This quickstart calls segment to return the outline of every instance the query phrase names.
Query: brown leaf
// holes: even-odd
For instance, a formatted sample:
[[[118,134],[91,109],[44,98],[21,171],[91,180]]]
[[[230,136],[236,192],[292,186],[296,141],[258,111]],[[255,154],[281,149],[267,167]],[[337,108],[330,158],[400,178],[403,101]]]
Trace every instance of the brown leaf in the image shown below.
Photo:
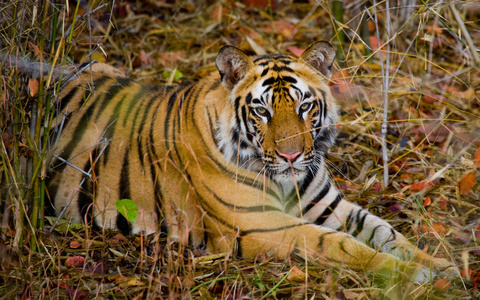
[[[442,292],[447,292],[451,286],[452,285],[450,280],[446,279],[440,279],[436,281],[433,286],[434,288]]]
[[[118,233],[110,239],[109,243],[114,244],[121,245],[125,245],[128,241],[126,237],[121,233]]]
[[[81,247],[81,245],[78,241],[74,240],[70,242],[69,247],[73,249],[76,249]]]
[[[476,179],[475,174],[475,172],[468,172],[470,173],[466,173],[462,178],[460,182],[460,187],[459,187],[461,196],[462,195],[467,195],[471,190],[475,184]]]
[[[298,266],[293,266],[287,278],[289,280],[297,282],[304,282],[306,277],[308,278],[308,275],[297,267]]]
[[[29,88],[30,92],[30,96],[35,97],[38,93],[38,88],[39,88],[38,84],[38,80],[34,78],[31,78],[28,83]]]
[[[434,232],[438,233],[440,236],[444,236],[446,234],[446,230],[444,226],[442,224],[438,223],[434,223],[430,226],[424,223],[421,227],[420,230],[422,233],[426,233],[427,236],[431,237],[435,237],[435,233]]]
[[[477,149],[473,159],[473,163],[474,161],[473,167],[476,168],[480,167],[480,145]]]
[[[474,277],[476,275],[476,271],[469,269],[462,269],[460,273],[461,276],[465,278]]]

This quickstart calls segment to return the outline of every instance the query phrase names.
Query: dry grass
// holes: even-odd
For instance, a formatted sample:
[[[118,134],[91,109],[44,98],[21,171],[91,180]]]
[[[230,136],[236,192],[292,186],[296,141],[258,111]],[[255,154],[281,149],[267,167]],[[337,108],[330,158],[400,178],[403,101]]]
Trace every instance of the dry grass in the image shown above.
[[[37,1],[10,1],[0,6],[0,47],[4,53],[26,56],[35,61],[44,60],[60,65],[80,64],[93,58],[118,67],[131,77],[141,81],[182,83],[200,78],[215,69],[213,61],[222,44],[232,44],[250,53],[294,51],[320,39],[332,40],[345,59],[336,64],[331,88],[345,112],[339,125],[343,131],[330,157],[332,172],[347,198],[362,205],[390,222],[401,232],[419,242],[418,246],[428,252],[450,257],[463,269],[469,268],[480,273],[480,198],[477,153],[480,134],[480,72],[478,46],[480,39],[480,7],[474,4],[459,3],[453,6],[446,2],[410,5],[412,1],[390,1],[390,21],[386,22],[385,2],[371,6],[367,13],[357,1],[349,1],[343,19],[345,23],[334,25],[329,3],[310,1],[223,1],[219,2],[189,1],[173,4],[169,1],[116,1],[114,8],[106,1],[81,2],[77,10],[74,3],[36,8]],[[42,228],[43,181],[46,175],[44,159],[49,152],[45,119],[50,100],[55,100],[53,83],[48,86],[48,75],[40,79],[37,93],[34,80],[7,67],[8,63],[1,60],[0,117],[2,133],[1,183],[5,187],[0,205],[2,224],[0,243],[0,298],[69,298],[73,299],[98,298],[228,298],[403,299],[473,299],[479,296],[474,277],[449,282],[453,286],[447,291],[432,284],[420,286],[412,284],[398,286],[347,270],[333,270],[305,264],[297,260],[277,261],[268,257],[259,257],[254,261],[225,256],[207,256],[200,251],[149,237],[123,237],[111,232],[92,232],[83,228],[70,228],[51,233]],[[389,86],[387,146],[389,175],[387,188],[382,188],[383,168],[381,132],[385,81]],[[378,20],[370,23],[369,44],[361,41],[362,19],[370,16]],[[340,43],[335,38],[337,29],[345,32],[346,40]],[[370,43],[375,46],[379,39],[384,48],[367,51]],[[276,3],[275,8],[257,6],[263,3]],[[175,69],[184,77],[174,80]],[[72,262],[72,256],[86,261]],[[389,39],[386,34],[387,22],[390,28]],[[256,3],[254,8],[245,3]]]

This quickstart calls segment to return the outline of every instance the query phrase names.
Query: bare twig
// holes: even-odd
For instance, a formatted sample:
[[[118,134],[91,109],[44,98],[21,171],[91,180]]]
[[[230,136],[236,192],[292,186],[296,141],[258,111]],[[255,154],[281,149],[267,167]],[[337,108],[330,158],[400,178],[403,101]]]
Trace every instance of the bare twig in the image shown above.
[[[383,120],[381,132],[382,152],[383,159],[384,177],[383,183],[384,187],[388,186],[389,179],[388,164],[388,152],[386,138],[387,138],[388,120],[388,108],[389,98],[388,92],[390,84],[389,79],[389,75],[390,47],[390,43],[386,43],[386,52],[385,67],[383,61],[383,57],[381,49],[379,51],[381,68],[382,72],[382,90],[384,98],[384,105]],[[386,23],[386,27],[387,41],[391,40],[390,39],[390,22],[389,1],[385,1],[386,5],[386,13],[385,17]],[[380,44],[379,28],[378,25],[377,6],[376,1],[374,1],[374,19],[376,27],[377,38]]]
[[[477,66],[480,66],[480,59],[478,55],[478,53],[469,33],[465,26],[465,25],[458,11],[455,7],[454,3],[451,1],[449,1],[449,7],[453,14],[468,45],[470,49],[470,53],[472,54],[472,58]]]

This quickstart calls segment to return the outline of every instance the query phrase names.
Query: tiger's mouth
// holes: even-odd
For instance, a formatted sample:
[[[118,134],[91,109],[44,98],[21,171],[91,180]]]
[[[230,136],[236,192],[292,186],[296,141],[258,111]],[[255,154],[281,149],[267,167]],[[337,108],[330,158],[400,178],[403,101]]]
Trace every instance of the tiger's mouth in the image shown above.
[[[290,164],[287,162],[277,162],[272,164],[266,163],[266,169],[267,171],[273,179],[281,179],[285,180],[288,179],[290,180],[295,178],[297,180],[304,178],[308,172],[310,166],[313,160],[303,160],[301,161]]]

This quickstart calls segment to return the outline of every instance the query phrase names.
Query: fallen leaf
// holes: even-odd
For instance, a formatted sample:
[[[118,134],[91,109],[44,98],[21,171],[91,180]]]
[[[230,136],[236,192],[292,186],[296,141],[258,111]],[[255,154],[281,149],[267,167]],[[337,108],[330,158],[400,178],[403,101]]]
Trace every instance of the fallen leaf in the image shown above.
[[[430,180],[426,179],[416,183],[412,184],[409,188],[410,191],[421,191],[425,189],[427,189],[431,187],[437,183],[437,180]]]
[[[440,207],[441,210],[445,210],[446,208],[448,203],[446,199],[442,199],[442,200],[439,207]]]
[[[123,245],[127,243],[128,241],[126,237],[121,233],[117,233],[116,235],[111,238],[110,242],[113,244]]]
[[[35,97],[38,93],[38,88],[39,88],[38,84],[38,80],[35,78],[30,78],[28,84],[30,92],[30,96]]]
[[[424,201],[423,205],[421,206],[425,207],[429,206],[431,203],[431,198],[428,196],[427,196]]]
[[[434,284],[433,287],[438,290],[442,292],[446,292],[450,289],[451,285],[452,285],[450,280],[441,278],[443,279],[441,279],[437,280]]]
[[[293,266],[287,278],[289,280],[297,282],[304,282],[306,277],[308,278],[308,274],[307,274],[296,266]]]
[[[473,167],[476,168],[480,167],[480,147],[478,147],[474,156],[473,161]]]
[[[85,258],[81,256],[74,256],[66,259],[65,264],[66,267],[69,268],[82,269],[85,264]]]
[[[81,245],[78,241],[74,240],[70,242],[69,247],[73,249],[76,249],[81,247]]]
[[[249,7],[263,8],[268,7],[275,8],[276,6],[276,2],[273,0],[243,0],[244,4],[248,6]]]
[[[475,276],[477,272],[473,270],[469,269],[463,269],[460,271],[460,275],[465,278],[471,277],[470,278]]]
[[[435,237],[435,231],[438,235],[443,236],[446,234],[446,230],[444,226],[442,224],[438,223],[434,223],[430,226],[424,223],[420,228],[420,231],[430,237]]]
[[[475,174],[474,172],[468,172],[470,173],[466,173],[462,178],[460,182],[460,187],[459,187],[461,196],[462,195],[467,195],[471,190],[475,184],[476,179]]]
[[[301,55],[305,50],[305,49],[292,46],[288,46],[287,49],[289,51],[297,57],[300,57]]]
[[[135,277],[131,277],[127,282],[128,285],[131,286],[140,286],[145,284],[142,281]]]

